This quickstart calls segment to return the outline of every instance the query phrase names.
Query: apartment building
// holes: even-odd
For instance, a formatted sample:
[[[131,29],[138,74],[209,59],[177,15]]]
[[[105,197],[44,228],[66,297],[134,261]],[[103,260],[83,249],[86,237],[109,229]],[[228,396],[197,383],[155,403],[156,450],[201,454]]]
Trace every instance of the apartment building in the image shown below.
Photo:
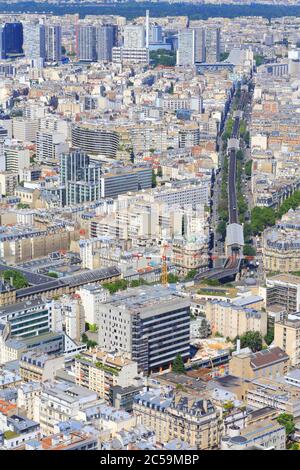
[[[100,305],[108,299],[109,295],[109,291],[98,284],[92,283],[81,287],[77,292],[80,297],[84,312],[85,322],[91,324],[99,324],[99,315]]]
[[[50,253],[61,250],[68,250],[70,246],[71,241],[76,239],[78,235],[73,231],[61,226],[49,226],[45,229],[38,229],[34,227],[26,226],[27,227],[14,225],[13,227],[9,227],[0,234],[0,255],[8,264],[15,264],[31,260],[35,258],[46,256]]]
[[[55,425],[61,422],[76,418],[80,410],[92,404],[97,404],[97,393],[80,386],[63,383],[59,383],[46,387],[42,392],[40,398],[40,413],[39,420],[41,427],[41,431],[48,436],[54,432]]]
[[[64,356],[55,356],[42,353],[42,354],[36,351],[28,351],[23,353],[20,360],[20,374],[23,381],[28,382],[34,381],[38,382],[53,381],[57,371],[64,368],[64,364],[65,360]]]
[[[29,149],[27,149],[19,145],[4,145],[5,163],[5,170],[13,173],[17,173],[21,170],[30,166],[30,153]]]
[[[0,174],[0,194],[3,196],[11,196],[15,194],[15,190],[18,184],[19,180],[19,176],[17,172],[15,173],[10,172],[12,171],[1,171]]]
[[[221,434],[221,428],[219,412],[209,399],[199,399],[192,395],[180,393],[165,395],[162,394],[157,391],[141,392],[134,398],[133,411],[134,415],[138,417],[143,425],[154,431],[158,442],[164,444],[173,439],[178,439],[184,442],[188,443],[189,447],[194,447],[198,450],[210,450],[218,448]]]
[[[42,129],[37,132],[36,143],[36,151],[37,159],[40,163],[52,165],[57,165],[59,162],[59,158],[62,153],[66,153],[69,149],[69,145],[66,141],[65,135],[61,133],[43,129]]]
[[[72,147],[77,148],[90,155],[102,155],[115,158],[119,143],[119,134],[113,130],[108,130],[107,128],[88,123],[84,124],[73,124],[71,128],[71,139]]]
[[[30,382],[28,383],[22,384],[18,387],[17,394],[17,406],[21,413],[26,415],[26,417],[33,420],[38,421],[39,417],[39,398],[41,394],[42,390],[42,382]]]
[[[278,322],[275,322],[274,329],[274,345],[279,347],[288,354],[292,366],[300,366],[300,322],[299,317],[288,316],[290,317]]]
[[[138,374],[137,363],[128,359],[123,355],[116,353],[108,353],[98,349],[91,351],[87,351],[75,357],[75,380],[77,385],[86,387],[90,390],[96,391],[100,398],[104,398],[108,403],[110,399],[110,393],[111,387],[116,386],[127,387],[131,385]]]
[[[213,329],[219,332],[222,336],[232,338],[243,335],[246,331],[259,331],[264,336],[267,332],[267,314],[266,312],[238,306],[228,302],[214,300],[216,301],[207,302],[205,310],[206,318],[211,324]]]

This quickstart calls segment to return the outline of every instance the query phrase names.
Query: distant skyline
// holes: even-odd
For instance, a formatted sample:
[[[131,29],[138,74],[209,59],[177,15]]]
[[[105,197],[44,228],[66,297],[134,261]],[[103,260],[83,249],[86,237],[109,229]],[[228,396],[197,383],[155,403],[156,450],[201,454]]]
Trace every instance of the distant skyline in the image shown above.
[[[27,1],[29,2],[14,2],[0,1],[0,13],[41,13],[59,15],[78,13],[82,17],[89,15],[105,15],[109,14],[123,16],[128,19],[132,19],[140,16],[144,16],[146,9],[150,9],[150,13],[153,17],[176,16],[187,16],[191,19],[207,19],[211,17],[222,17],[233,18],[243,16],[262,16],[267,18],[271,18],[287,16],[300,16],[300,1],[292,4],[285,1],[278,1],[276,5],[261,1],[250,4],[235,1],[231,5],[228,1],[218,3],[208,0],[208,2],[185,2],[181,3],[175,0],[171,3],[167,2],[134,2],[130,1],[122,3],[117,2],[102,4],[99,2],[84,2],[76,3],[64,2],[57,0],[57,3],[41,2]]]

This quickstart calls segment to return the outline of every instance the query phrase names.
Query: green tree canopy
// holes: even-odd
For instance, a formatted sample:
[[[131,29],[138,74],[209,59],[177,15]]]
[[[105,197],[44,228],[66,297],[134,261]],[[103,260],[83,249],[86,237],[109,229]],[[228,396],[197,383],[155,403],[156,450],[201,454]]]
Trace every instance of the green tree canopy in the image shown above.
[[[277,418],[277,422],[283,426],[285,427],[286,432],[287,436],[290,436],[295,430],[295,424],[294,419],[292,415],[287,413],[281,413]]]
[[[14,288],[19,289],[23,288],[28,286],[28,282],[25,276],[19,272],[18,271],[9,269],[10,270],[5,270],[3,273],[3,277],[5,281],[10,282],[11,282]]]
[[[184,362],[181,355],[179,354],[177,354],[177,355],[173,362],[172,367],[172,371],[176,373],[183,374],[185,374],[185,371]]]
[[[242,335],[241,335],[240,339],[241,343],[241,348],[247,348],[245,347],[251,348],[252,352],[256,352],[261,350],[263,345],[263,339],[261,333],[258,331],[247,331],[247,332]]]

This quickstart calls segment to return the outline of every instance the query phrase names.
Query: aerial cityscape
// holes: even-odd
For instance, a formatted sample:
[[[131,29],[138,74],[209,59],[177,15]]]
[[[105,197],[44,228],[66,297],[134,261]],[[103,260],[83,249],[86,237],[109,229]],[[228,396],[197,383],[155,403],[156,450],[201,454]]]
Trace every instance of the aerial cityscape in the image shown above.
[[[257,5],[242,1],[144,2],[83,2],[58,0],[52,2],[0,2],[0,450],[92,450],[116,456],[133,451],[152,452],[152,456],[211,450],[300,450],[300,1],[262,1]]]

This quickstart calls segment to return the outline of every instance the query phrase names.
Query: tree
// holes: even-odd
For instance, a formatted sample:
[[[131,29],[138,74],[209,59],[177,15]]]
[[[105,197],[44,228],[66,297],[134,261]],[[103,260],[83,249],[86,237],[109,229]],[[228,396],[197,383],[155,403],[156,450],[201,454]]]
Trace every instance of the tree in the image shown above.
[[[241,343],[241,347],[244,348],[248,347],[253,351],[251,352],[256,352],[261,350],[263,345],[263,339],[259,331],[247,331],[247,332],[243,334],[240,338]]]
[[[221,62],[226,60],[228,58],[229,54],[228,52],[224,52],[220,54],[220,60]]]
[[[190,270],[187,274],[185,278],[185,280],[191,280],[196,276],[197,272],[197,270],[195,269],[191,269],[193,270]]]
[[[274,327],[270,328],[269,328],[266,335],[265,334],[264,339],[267,345],[269,345],[273,342],[274,338]]]
[[[176,62],[176,53],[175,51],[171,51],[164,49],[157,49],[159,50],[150,51],[150,62],[155,68],[157,65],[170,66],[175,66]]]
[[[130,287],[136,287],[147,284],[147,283],[144,279],[140,278],[142,279],[135,279],[130,282]]]
[[[15,289],[20,289],[28,286],[28,282],[25,276],[19,272],[14,270],[6,270],[3,272],[3,276],[4,280],[11,283]]]
[[[204,318],[203,317],[201,325],[199,329],[199,334],[200,338],[207,338],[211,333],[211,328],[209,322]]]
[[[234,408],[234,404],[233,402],[229,400],[230,401],[225,402],[223,405],[223,409],[228,412],[229,412]]]
[[[94,332],[92,333],[96,333],[98,330],[98,326],[95,324],[89,324],[89,331]]]
[[[259,54],[255,55],[254,54],[254,59],[257,67],[263,64],[264,62],[264,56],[262,55],[257,55]]]
[[[114,282],[107,283],[103,283],[103,287],[108,290],[109,290],[110,294],[114,294],[116,292],[120,290],[126,290],[128,286],[128,281],[124,279],[119,279]]]
[[[252,165],[253,161],[252,160],[248,160],[245,165],[245,172],[246,176],[250,177],[252,173]]]
[[[185,374],[185,371],[184,362],[181,355],[179,354],[177,354],[177,355],[173,362],[172,367],[172,371],[176,373],[183,374]]]
[[[168,276],[168,283],[177,283],[179,281],[179,277],[178,276],[173,274],[174,273],[169,273]]]
[[[248,244],[246,244],[245,246],[244,244],[243,250],[243,254],[246,256],[254,256],[256,255],[256,251],[254,247]]]
[[[155,171],[153,169],[152,172],[152,188],[155,188],[157,186],[156,175]]]
[[[289,437],[295,430],[295,424],[294,419],[292,415],[287,413],[281,413],[277,418],[277,422],[283,426],[285,427],[287,437]]]
[[[58,278],[58,274],[55,272],[48,272],[48,276],[55,278]]]
[[[86,344],[87,346],[87,348],[93,348],[99,344],[95,341],[89,340],[88,335],[87,337],[86,333],[83,333],[82,336],[82,342]]]

